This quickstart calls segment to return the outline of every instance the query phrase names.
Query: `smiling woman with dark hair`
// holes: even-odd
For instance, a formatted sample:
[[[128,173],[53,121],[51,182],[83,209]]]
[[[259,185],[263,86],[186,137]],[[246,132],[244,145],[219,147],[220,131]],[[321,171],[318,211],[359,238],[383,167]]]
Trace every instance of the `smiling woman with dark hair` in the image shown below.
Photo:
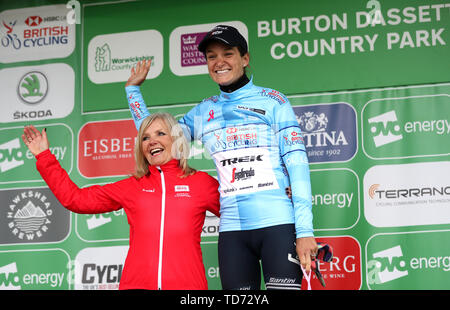
[[[266,289],[300,289],[302,276],[301,265],[308,274],[318,249],[313,233],[311,192],[309,166],[301,131],[292,108],[286,96],[275,90],[254,85],[245,73],[250,60],[247,42],[235,27],[225,25],[218,25],[206,34],[197,49],[205,55],[209,76],[220,87],[220,94],[206,99],[192,109],[179,120],[188,138],[201,140],[213,159],[218,173],[221,198],[218,253],[222,289],[260,289],[262,267]],[[139,87],[144,81],[150,69],[150,60],[137,64],[125,86],[130,109],[137,127],[149,113],[145,104]],[[291,198],[286,194],[285,189],[291,187]]]

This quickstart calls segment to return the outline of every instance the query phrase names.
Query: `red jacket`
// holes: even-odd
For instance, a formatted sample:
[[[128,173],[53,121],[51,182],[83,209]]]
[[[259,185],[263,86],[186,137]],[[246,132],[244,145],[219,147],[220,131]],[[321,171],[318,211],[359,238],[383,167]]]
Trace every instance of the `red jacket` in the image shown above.
[[[73,212],[90,214],[109,212],[124,208],[130,226],[129,249],[118,289],[207,289],[207,284],[200,245],[201,235],[206,210],[219,215],[219,202],[218,181],[204,172],[198,172],[185,178],[178,177],[182,172],[175,159],[160,167],[162,173],[154,166],[149,166],[150,174],[138,179],[132,177],[113,183],[102,186],[96,185],[80,189],[77,185],[73,183],[66,172],[48,149],[37,155],[37,168],[43,178],[62,205]]]

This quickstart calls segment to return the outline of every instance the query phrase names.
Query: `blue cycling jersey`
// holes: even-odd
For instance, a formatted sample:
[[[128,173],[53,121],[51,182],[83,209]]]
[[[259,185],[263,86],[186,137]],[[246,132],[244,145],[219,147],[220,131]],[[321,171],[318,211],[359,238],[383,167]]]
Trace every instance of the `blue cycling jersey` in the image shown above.
[[[313,236],[311,193],[310,177],[307,157],[300,128],[288,99],[281,93],[272,89],[255,86],[251,79],[245,86],[231,93],[222,92],[218,95],[206,99],[192,109],[179,121],[185,128],[186,136],[201,141],[214,160],[220,185],[220,219],[219,232],[255,229],[283,224],[295,223],[297,238]],[[137,128],[149,114],[138,86],[127,86],[126,91],[130,109]],[[291,186],[292,200],[285,194],[286,186]]]

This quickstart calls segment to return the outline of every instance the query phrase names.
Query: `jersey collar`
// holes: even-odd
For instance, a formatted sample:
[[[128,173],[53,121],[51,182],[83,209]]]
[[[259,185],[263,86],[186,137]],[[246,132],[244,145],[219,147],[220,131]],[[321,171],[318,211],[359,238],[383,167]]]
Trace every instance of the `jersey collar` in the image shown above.
[[[249,82],[240,88],[230,93],[229,93],[222,91],[220,93],[220,99],[223,100],[237,100],[244,97],[248,96],[247,94],[251,89],[253,86],[253,77],[252,75],[249,81]]]

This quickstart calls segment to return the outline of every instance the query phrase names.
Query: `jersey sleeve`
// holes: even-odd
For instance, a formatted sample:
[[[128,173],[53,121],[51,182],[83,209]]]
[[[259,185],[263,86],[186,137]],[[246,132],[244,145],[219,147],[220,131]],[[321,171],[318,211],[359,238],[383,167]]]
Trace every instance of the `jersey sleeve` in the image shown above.
[[[129,108],[137,130],[139,130],[141,124],[144,119],[150,115],[144,100],[139,86],[132,85],[125,87],[126,94]],[[194,121],[199,118],[196,117],[197,109],[195,107],[182,118],[179,121],[179,125],[180,124],[187,139],[195,139],[194,133],[195,129]]]
[[[84,214],[92,214],[109,212],[117,210],[121,208],[121,197],[120,193],[126,192],[119,182],[114,183],[102,186],[96,185],[84,188],[80,188],[71,180],[66,171],[62,168],[54,155],[48,149],[36,156],[37,161],[36,166],[42,177],[49,187],[52,192],[62,205],[71,211]]]
[[[301,130],[296,119],[295,114],[288,99],[284,96],[285,102],[281,104],[277,103],[274,109],[275,132],[277,132],[277,141],[279,145],[280,155],[288,173],[292,192],[292,199],[294,208],[296,232],[297,238],[313,236],[313,223],[310,176],[308,160]]]
[[[146,106],[139,86],[126,86],[125,89],[127,97],[128,103],[129,108],[135,124],[138,131],[141,124],[144,119],[150,115]]]

